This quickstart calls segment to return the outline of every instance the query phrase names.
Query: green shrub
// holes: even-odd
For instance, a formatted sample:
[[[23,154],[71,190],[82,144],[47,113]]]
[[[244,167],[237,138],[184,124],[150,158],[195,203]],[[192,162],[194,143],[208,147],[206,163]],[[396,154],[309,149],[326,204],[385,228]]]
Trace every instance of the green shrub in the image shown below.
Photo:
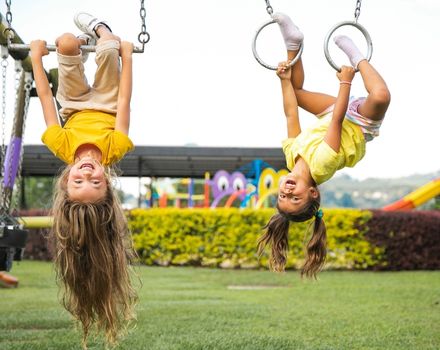
[[[164,209],[134,209],[128,215],[130,227],[133,233],[134,244],[142,262],[148,265],[185,265],[230,268],[248,268],[267,267],[268,256],[267,252],[259,259],[256,253],[256,242],[269,218],[275,213],[275,209],[262,209],[258,210],[230,208],[208,209],[181,209],[168,208]],[[381,258],[382,250],[373,246],[364,239],[364,232],[357,228],[364,226],[371,216],[369,211],[338,209],[324,210],[328,237],[328,247],[327,268],[368,268],[378,263]],[[289,235],[289,251],[287,268],[299,268],[304,258],[304,243],[308,238],[307,230],[309,223],[291,223]]]

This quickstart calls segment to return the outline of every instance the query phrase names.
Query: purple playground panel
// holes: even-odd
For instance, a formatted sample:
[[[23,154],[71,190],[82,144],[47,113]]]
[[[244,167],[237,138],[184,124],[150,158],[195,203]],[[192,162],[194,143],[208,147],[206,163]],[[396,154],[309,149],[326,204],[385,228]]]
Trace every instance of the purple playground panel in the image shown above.
[[[13,188],[15,180],[17,174],[20,161],[20,157],[22,141],[22,137],[13,137],[10,142],[9,146],[7,148],[4,164],[4,171],[3,184],[4,188]]]

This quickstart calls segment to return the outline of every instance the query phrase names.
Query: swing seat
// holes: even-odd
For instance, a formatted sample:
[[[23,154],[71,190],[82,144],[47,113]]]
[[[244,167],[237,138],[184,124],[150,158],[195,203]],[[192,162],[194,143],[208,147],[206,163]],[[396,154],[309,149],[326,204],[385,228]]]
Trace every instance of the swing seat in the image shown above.
[[[8,271],[11,269],[13,261],[21,261],[22,259],[28,233],[29,231],[13,227],[4,226],[0,228],[0,271]]]

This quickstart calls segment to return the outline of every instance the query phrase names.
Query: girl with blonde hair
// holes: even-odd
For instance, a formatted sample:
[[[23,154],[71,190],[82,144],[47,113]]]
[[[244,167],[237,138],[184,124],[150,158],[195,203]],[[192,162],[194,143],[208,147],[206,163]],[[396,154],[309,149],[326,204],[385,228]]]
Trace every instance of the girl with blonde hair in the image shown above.
[[[31,55],[34,77],[47,128],[41,139],[53,153],[67,164],[56,182],[53,207],[54,223],[52,233],[55,246],[55,263],[57,276],[63,287],[62,301],[65,307],[82,326],[84,347],[93,325],[104,332],[108,343],[115,343],[134,315],[134,307],[137,297],[130,278],[130,267],[135,256],[126,218],[113,185],[114,174],[111,166],[135,147],[128,136],[130,116],[130,103],[132,91],[132,60],[133,44],[122,41],[114,34],[106,23],[86,13],[78,13],[73,20],[83,32],[79,37],[66,32],[56,40],[59,69],[59,84],[56,98],[61,107],[59,114],[65,125],[60,125],[55,104],[43,65],[42,57],[48,54],[45,41],[36,40],[31,43]],[[89,85],[84,73],[84,63],[88,56],[80,50],[80,45],[95,45],[97,67],[93,86]]]

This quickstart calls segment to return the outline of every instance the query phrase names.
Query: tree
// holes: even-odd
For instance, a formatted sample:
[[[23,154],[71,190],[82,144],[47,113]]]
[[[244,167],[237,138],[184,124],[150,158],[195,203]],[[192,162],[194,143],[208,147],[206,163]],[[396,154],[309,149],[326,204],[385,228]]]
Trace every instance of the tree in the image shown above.
[[[50,209],[52,205],[52,201],[54,181],[53,177],[24,177],[24,203],[21,203],[21,209]]]
[[[349,194],[345,192],[340,200],[340,206],[346,208],[354,208],[355,206],[355,204],[350,194]]]

